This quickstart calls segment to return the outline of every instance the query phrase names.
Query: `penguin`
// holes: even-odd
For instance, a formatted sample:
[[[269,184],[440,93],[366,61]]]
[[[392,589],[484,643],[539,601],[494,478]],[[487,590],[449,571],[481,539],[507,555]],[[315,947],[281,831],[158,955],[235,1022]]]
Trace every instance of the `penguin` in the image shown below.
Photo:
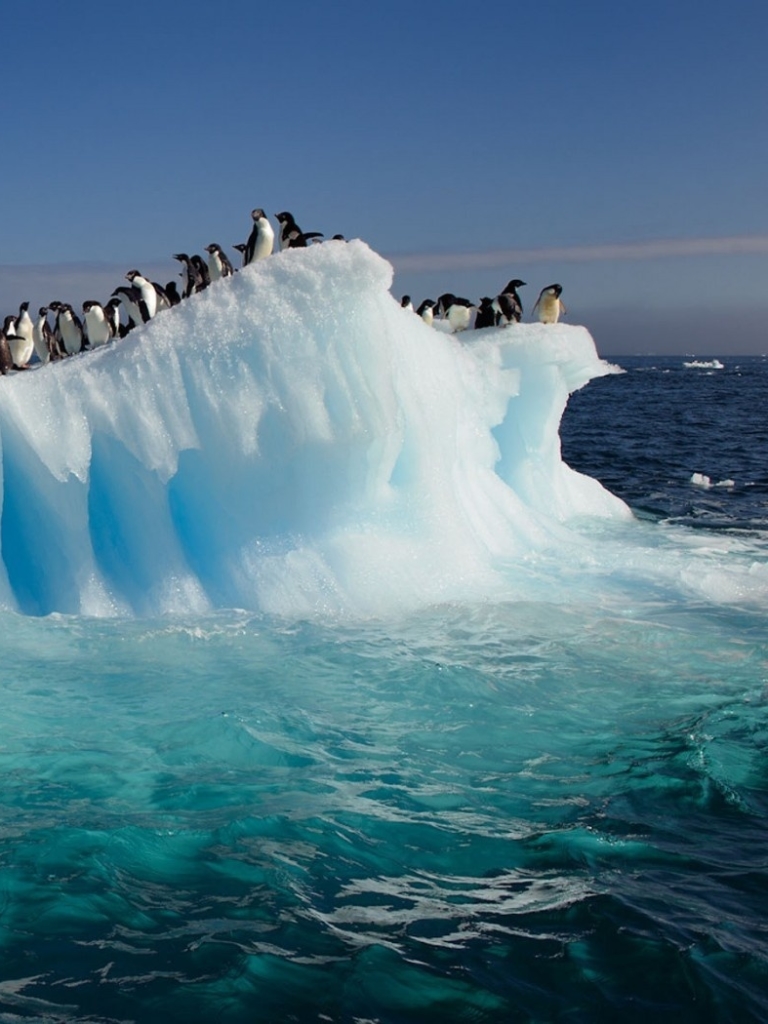
[[[52,361],[64,358],[66,355],[64,344],[59,327],[59,313],[62,307],[62,303],[58,301],[52,301],[48,303],[48,312],[53,313],[54,319],[51,329],[51,334],[52,342],[50,351]]]
[[[171,308],[172,304],[171,300],[167,293],[165,288],[157,282],[151,282],[157,297],[157,313],[164,311]]]
[[[152,319],[156,315],[158,302],[158,298],[157,293],[153,284],[136,269],[129,271],[125,276],[132,286],[140,291],[143,302],[146,309],[146,320]]]
[[[57,325],[63,344],[66,355],[74,355],[83,350],[83,332],[82,323],[69,304],[61,303],[58,308]]]
[[[482,297],[478,307],[474,325],[474,329],[484,329],[490,327],[495,327],[497,324],[497,314],[493,304],[497,301],[488,297]]]
[[[209,271],[207,265],[200,255],[196,254],[190,257],[190,263],[195,275],[194,291],[197,293],[208,287],[211,281]]]
[[[107,343],[113,337],[111,324],[106,311],[100,303],[94,300],[87,300],[82,303],[83,317],[83,328],[87,346],[92,349]]]
[[[212,243],[205,247],[205,251],[209,253],[208,268],[210,281],[213,282],[232,275],[234,272],[231,262],[224,252],[220,245]]]
[[[52,332],[47,318],[48,312],[48,307],[43,306],[39,308],[38,317],[33,326],[33,343],[35,351],[41,364],[45,365],[51,360],[53,341]]]
[[[451,293],[445,293],[437,299],[436,311],[448,321],[454,334],[466,330],[469,325],[472,311],[475,307],[468,299],[456,296]]]
[[[182,281],[181,298],[188,298],[192,293],[194,289],[196,276],[194,270],[191,266],[190,261],[190,257],[185,253],[178,253],[173,255],[173,259],[178,261],[183,265],[180,274]]]
[[[513,279],[507,284],[502,292],[494,299],[494,309],[497,315],[497,324],[506,326],[512,323],[519,323],[522,317],[523,309],[521,301],[517,293],[517,288],[525,286],[525,282],[519,279]]]
[[[123,307],[128,322],[120,333],[122,338],[137,325],[145,323],[149,318],[147,309],[140,290],[135,287],[120,286],[112,292],[112,297],[118,298]]]
[[[435,301],[430,299],[425,299],[419,306],[417,310],[417,314],[423,321],[429,325],[433,325]]]
[[[241,267],[246,265],[245,262],[245,255],[247,247],[246,243],[239,243],[232,246],[235,250],[239,252],[241,256]]]
[[[253,226],[243,252],[243,267],[272,254],[274,245],[274,231],[263,209],[257,208],[252,211],[251,215],[253,222]]]
[[[113,338],[117,338],[121,336],[120,310],[120,301],[119,297],[112,296],[103,307],[106,318],[109,324],[111,336]]]
[[[414,310],[410,295],[403,295],[400,304],[403,309],[410,310],[412,313]]]
[[[6,375],[13,367],[13,359],[4,326],[0,330],[0,375]]]
[[[288,248],[306,247],[307,241],[316,238],[323,238],[322,233],[316,232],[303,233],[298,226],[292,214],[288,211],[284,211],[275,215],[281,226],[280,233],[280,247],[282,251]]]
[[[170,281],[165,286],[165,293],[171,307],[178,305],[181,301],[181,297],[178,291],[175,281]]]
[[[558,282],[543,288],[533,308],[532,313],[536,313],[537,307],[539,321],[546,324],[552,324],[557,323],[560,315],[567,312],[565,305],[560,298],[562,287]]]
[[[21,369],[27,366],[34,352],[34,342],[33,338],[34,326],[28,312],[29,302],[23,302],[20,306],[18,315],[13,324],[12,330],[6,329],[6,336],[16,366]]]

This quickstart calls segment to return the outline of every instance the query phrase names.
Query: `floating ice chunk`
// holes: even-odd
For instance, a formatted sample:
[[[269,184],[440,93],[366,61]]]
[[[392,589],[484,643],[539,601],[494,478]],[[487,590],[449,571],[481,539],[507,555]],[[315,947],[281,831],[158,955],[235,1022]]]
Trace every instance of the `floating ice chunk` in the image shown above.
[[[704,474],[694,472],[690,479],[690,483],[695,486],[705,489],[710,489],[712,485],[710,477]]]

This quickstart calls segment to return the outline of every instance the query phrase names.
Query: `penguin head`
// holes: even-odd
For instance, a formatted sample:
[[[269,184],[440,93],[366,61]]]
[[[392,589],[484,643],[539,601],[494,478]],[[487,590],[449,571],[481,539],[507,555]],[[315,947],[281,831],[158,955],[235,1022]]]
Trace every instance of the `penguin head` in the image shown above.
[[[125,276],[129,281],[133,281],[137,277],[141,275],[138,270],[133,269],[127,272]]]
[[[563,289],[561,284],[556,283],[551,285],[544,288],[542,293],[548,293],[552,295],[558,299],[561,294]]]
[[[517,288],[525,286],[527,283],[519,279],[514,279],[509,281],[504,290],[504,292],[514,292]]]
[[[293,216],[289,211],[284,211],[276,214],[275,215],[276,218],[281,225],[283,224],[292,225],[296,223]]]
[[[29,306],[29,301],[25,301],[20,304],[19,311],[19,316],[23,312],[27,311]]]
[[[266,214],[262,208],[257,208],[252,211],[251,216],[254,221],[257,221],[261,219],[266,218]]]

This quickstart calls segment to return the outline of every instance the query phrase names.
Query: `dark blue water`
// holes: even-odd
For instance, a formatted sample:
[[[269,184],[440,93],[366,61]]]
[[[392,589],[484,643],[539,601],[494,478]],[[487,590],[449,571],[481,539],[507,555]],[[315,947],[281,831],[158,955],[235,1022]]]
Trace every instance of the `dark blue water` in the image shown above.
[[[564,574],[562,604],[527,602],[441,607],[388,623],[293,623],[232,611],[198,619],[124,622],[7,616],[0,620],[0,951],[0,1021],[185,1022],[323,1021],[352,1023],[768,1021],[768,636],[765,609],[750,600],[749,580],[759,584],[766,564],[767,363],[723,358],[723,370],[685,368],[682,360],[623,360],[629,372],[595,381],[572,398],[562,429],[565,459],[622,495],[648,522],[622,527],[621,589],[579,592]],[[676,546],[686,553],[680,569],[648,565],[649,538],[665,530],[664,562]],[[726,601],[706,597],[737,561],[742,567]],[[700,565],[712,584],[702,590],[682,586]],[[708,489],[691,483],[693,473],[709,476]]]
[[[638,514],[713,529],[765,529],[768,524],[768,359],[761,357],[723,357],[717,360],[676,357],[617,357],[611,361],[627,370],[625,374],[598,379],[571,397],[561,428],[563,457],[571,466],[599,479],[611,490],[625,499]],[[690,484],[694,472],[709,478],[711,486],[706,491]]]

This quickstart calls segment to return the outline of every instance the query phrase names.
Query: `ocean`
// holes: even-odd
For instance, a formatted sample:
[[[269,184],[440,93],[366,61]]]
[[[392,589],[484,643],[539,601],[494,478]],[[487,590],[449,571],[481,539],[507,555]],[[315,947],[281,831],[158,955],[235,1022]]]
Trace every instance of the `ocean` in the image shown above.
[[[571,397],[561,427],[563,458],[628,502],[639,521],[595,537],[622,550],[606,585],[580,586],[571,566],[564,599],[452,602],[387,619],[313,621],[230,610],[153,618],[3,615],[0,625],[2,724],[0,743],[0,1021],[177,1022],[551,1022],[768,1021],[768,624],[764,610],[728,580],[731,558],[764,567],[768,556],[768,359],[613,358],[626,372],[594,380]],[[696,543],[706,584],[691,597],[667,561]],[[639,557],[662,536],[656,567]]]

